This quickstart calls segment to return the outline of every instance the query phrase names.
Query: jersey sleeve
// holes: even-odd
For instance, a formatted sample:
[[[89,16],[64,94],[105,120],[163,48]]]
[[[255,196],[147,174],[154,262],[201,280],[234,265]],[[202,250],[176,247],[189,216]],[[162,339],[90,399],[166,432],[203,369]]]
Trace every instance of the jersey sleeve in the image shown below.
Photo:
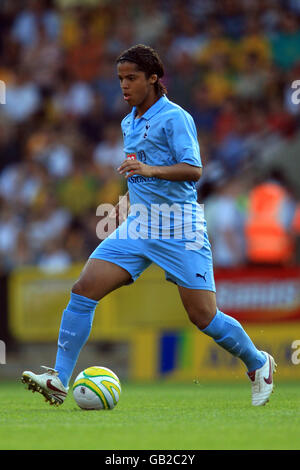
[[[179,111],[167,120],[165,126],[165,130],[169,147],[173,156],[176,158],[177,163],[186,163],[193,166],[202,167],[202,166],[196,128],[192,117],[188,114],[182,111]]]

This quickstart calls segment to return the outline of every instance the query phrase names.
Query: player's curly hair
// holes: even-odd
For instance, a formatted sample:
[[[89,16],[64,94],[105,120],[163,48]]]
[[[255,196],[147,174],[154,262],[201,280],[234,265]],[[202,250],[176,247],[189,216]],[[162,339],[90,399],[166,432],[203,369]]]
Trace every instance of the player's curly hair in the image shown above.
[[[144,72],[148,79],[152,74],[156,74],[158,77],[157,81],[154,83],[154,87],[157,94],[161,96],[167,93],[167,89],[163,84],[160,79],[164,76],[164,68],[161,60],[158,54],[155,50],[148,46],[142,44],[138,44],[122,52],[119,56],[116,61],[117,64],[123,62],[131,62],[136,64],[139,70]]]

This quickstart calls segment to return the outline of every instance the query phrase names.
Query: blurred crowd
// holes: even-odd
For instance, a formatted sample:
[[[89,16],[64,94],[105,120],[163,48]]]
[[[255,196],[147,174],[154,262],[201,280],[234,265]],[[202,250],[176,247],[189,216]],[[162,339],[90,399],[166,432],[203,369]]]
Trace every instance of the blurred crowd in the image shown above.
[[[126,193],[126,184],[116,171],[123,157],[120,121],[129,110],[121,94],[115,66],[116,57],[125,49],[137,43],[149,44],[159,52],[166,70],[164,81],[170,98],[192,114],[198,130],[204,173],[198,184],[199,201],[204,203],[216,266],[236,266],[246,262],[245,237],[250,192],[260,162],[270,162],[275,151],[300,132],[300,106],[291,101],[291,83],[300,77],[300,2],[296,0],[187,0],[183,1],[169,0],[80,0],[36,0],[18,1],[2,0],[0,7],[0,79],[6,83],[6,105],[0,104],[0,271],[7,272],[15,267],[33,264],[47,270],[67,268],[71,263],[84,261],[99,242],[96,236],[96,207],[103,202],[117,203],[119,195]],[[295,202],[289,192],[285,223],[287,230],[293,223]]]

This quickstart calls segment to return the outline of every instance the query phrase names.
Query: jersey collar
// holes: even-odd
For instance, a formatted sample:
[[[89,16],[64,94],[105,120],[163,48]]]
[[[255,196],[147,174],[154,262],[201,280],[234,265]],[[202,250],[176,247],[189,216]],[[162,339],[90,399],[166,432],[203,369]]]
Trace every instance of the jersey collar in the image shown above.
[[[150,119],[156,114],[170,101],[168,99],[164,94],[160,99],[153,104],[141,117],[140,119],[150,120],[148,119]],[[132,110],[132,117],[134,121],[136,111],[136,107],[134,106]]]

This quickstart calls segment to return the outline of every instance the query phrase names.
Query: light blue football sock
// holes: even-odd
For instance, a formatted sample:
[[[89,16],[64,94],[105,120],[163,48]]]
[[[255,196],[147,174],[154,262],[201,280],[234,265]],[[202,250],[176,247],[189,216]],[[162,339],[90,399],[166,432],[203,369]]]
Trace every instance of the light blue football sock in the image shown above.
[[[91,330],[95,309],[98,302],[83,296],[71,292],[71,298],[69,303],[63,313],[59,332],[58,345],[55,368],[59,372],[58,376],[65,387],[67,387],[77,361],[80,352],[87,340]]]
[[[250,372],[263,366],[266,361],[266,357],[264,353],[258,350],[254,345],[250,338],[245,331],[240,323],[235,319],[225,314],[218,309],[215,316],[207,327],[201,330],[201,331],[214,339],[217,344],[218,344],[233,355],[239,357],[245,364],[249,372]]]

